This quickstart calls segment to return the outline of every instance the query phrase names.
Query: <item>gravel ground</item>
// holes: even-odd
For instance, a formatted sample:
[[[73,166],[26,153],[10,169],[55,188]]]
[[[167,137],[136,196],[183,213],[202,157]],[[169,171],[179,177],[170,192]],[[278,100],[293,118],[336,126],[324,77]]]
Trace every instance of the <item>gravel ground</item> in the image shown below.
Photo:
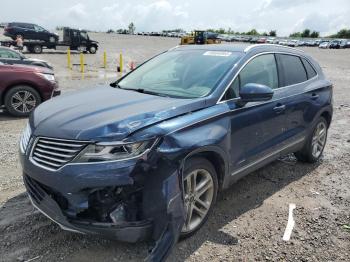
[[[325,73],[334,84],[334,117],[323,158],[319,163],[311,165],[297,162],[291,154],[249,175],[221,194],[212,215],[204,227],[192,237],[177,244],[168,261],[201,261],[205,260],[222,261],[350,261],[350,231],[342,226],[350,223],[350,93],[348,89],[350,85],[350,50],[320,50],[316,48],[303,48],[320,62]],[[146,255],[147,245],[143,243],[132,245],[63,231],[56,225],[33,208],[26,196],[21,177],[21,170],[17,157],[18,139],[27,119],[15,119],[0,110],[0,240],[0,261],[77,261],[141,261]],[[83,80],[75,66],[72,73],[66,69],[65,55],[52,52],[39,55],[30,55],[50,61],[55,66],[57,78],[64,93],[71,90],[110,82],[118,76],[115,71],[118,53],[122,51],[127,62],[132,61],[139,63],[152,56],[177,44],[179,40],[170,38],[92,34],[91,38],[100,42],[101,48],[97,55],[86,55],[87,71]],[[295,225],[290,241],[284,242],[282,238],[288,219],[288,205],[295,202],[296,207],[294,211]],[[109,62],[107,71],[101,68],[103,50],[107,51]],[[73,55],[74,64],[78,59],[78,55]]]

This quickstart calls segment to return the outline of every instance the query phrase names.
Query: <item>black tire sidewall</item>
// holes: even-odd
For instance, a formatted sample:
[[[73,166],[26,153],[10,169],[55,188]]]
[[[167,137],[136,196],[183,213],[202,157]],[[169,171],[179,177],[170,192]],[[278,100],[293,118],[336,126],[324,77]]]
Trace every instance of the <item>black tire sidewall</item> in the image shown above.
[[[18,117],[25,117],[29,116],[32,111],[41,103],[41,98],[38,92],[33,88],[29,86],[23,85],[19,85],[21,86],[12,87],[6,94],[4,99],[4,103],[7,111],[12,115]],[[36,106],[33,110],[27,113],[22,113],[17,111],[12,107],[11,102],[11,98],[17,91],[27,91],[32,93],[36,100],[37,101]]]
[[[214,205],[215,205],[217,197],[218,189],[218,182],[217,173],[214,167],[211,162],[204,158],[200,157],[194,157],[196,158],[191,158],[187,160],[186,159],[183,175],[184,173],[183,180],[194,170],[199,169],[203,169],[207,170],[210,174],[213,180],[214,186],[214,193],[212,202],[208,212],[207,212],[206,216],[196,229],[193,230],[189,232],[184,233],[180,233],[180,239],[184,239],[189,237],[196,233],[206,222],[212,211]]]

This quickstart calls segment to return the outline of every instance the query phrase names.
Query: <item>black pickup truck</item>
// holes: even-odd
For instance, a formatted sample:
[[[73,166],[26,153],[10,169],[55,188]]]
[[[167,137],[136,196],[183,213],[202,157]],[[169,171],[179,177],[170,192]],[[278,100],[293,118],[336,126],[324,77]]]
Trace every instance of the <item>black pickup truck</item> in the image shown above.
[[[48,38],[47,40],[40,39],[35,39],[35,36],[30,37],[31,39],[24,38],[24,42],[23,44],[29,52],[38,54],[42,53],[44,48],[49,49],[53,49],[63,51],[68,49],[72,50],[76,50],[82,52],[88,52],[92,54],[96,53],[98,49],[98,42],[90,39],[87,32],[83,30],[73,29],[67,27],[63,29],[63,41],[59,41],[59,38],[53,39]],[[16,46],[15,40],[11,40],[9,41],[1,41],[0,45],[9,47],[12,46]],[[8,37],[8,32],[5,27],[4,35]]]

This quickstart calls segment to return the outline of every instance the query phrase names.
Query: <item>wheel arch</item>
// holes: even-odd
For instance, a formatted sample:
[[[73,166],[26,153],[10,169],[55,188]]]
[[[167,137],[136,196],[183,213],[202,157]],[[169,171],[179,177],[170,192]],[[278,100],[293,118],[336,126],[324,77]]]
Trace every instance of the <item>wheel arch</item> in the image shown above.
[[[223,188],[225,179],[229,171],[229,166],[228,162],[227,157],[223,150],[215,146],[206,146],[197,149],[193,151],[186,155],[187,156],[183,159],[182,168],[182,174],[184,169],[185,162],[192,158],[198,157],[202,157],[209,161],[213,166],[214,167],[217,174],[219,189],[220,190]]]
[[[320,115],[320,117],[324,117],[326,119],[328,127],[330,126],[332,120],[332,116],[331,112],[328,111],[330,110],[324,110]]]

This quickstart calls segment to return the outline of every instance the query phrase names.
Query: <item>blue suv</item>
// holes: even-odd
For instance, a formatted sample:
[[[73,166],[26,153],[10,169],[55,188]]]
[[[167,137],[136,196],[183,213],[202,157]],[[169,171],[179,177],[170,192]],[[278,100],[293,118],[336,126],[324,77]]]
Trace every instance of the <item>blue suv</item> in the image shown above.
[[[150,240],[154,245],[148,258],[151,262],[165,259],[179,238],[190,236],[204,224],[211,212],[219,191],[227,188],[238,179],[288,153],[294,153],[298,160],[312,163],[320,158],[326,143],[327,133],[332,117],[332,85],[325,77],[318,63],[308,55],[300,50],[276,45],[255,45],[247,47],[232,45],[215,45],[195,46],[176,47],[153,58],[109,86],[83,90],[55,98],[39,106],[32,114],[20,142],[20,157],[23,168],[24,182],[33,205],[64,229],[76,232],[97,234],[119,240],[131,242]]]

